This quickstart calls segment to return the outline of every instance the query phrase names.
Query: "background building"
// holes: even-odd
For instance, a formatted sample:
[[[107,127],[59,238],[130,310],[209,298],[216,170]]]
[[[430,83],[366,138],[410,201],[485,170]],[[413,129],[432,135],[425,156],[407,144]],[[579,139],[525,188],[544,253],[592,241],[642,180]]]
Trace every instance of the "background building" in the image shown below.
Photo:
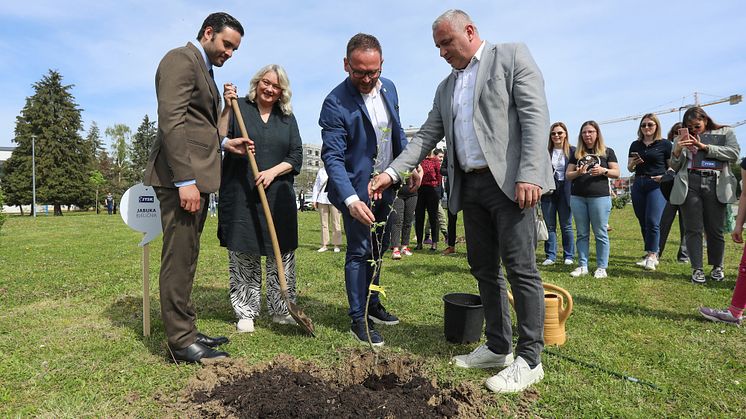
[[[305,191],[306,199],[310,199],[313,186],[318,170],[323,166],[323,162],[321,159],[321,145],[317,144],[309,144],[303,143],[303,163],[300,174],[295,179],[295,189],[296,195],[301,191]]]

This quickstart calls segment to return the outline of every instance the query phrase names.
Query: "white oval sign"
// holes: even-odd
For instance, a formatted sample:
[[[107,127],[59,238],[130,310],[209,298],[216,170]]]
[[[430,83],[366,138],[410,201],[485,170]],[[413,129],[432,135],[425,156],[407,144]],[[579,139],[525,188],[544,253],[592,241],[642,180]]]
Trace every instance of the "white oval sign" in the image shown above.
[[[127,190],[122,197],[119,208],[122,219],[132,229],[145,233],[143,240],[138,245],[143,246],[151,241],[160,235],[162,231],[160,212],[160,205],[154,190],[152,187],[138,183]]]

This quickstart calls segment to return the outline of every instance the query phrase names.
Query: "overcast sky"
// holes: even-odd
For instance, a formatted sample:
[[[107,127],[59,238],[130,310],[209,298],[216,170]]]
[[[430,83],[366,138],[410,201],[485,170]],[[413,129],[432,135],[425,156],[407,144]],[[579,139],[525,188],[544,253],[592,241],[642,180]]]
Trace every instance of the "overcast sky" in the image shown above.
[[[242,95],[252,74],[260,67],[273,62],[284,66],[290,77],[295,112],[304,142],[321,143],[318,115],[325,95],[345,77],[342,61],[347,40],[358,31],[376,35],[382,43],[384,59],[383,74],[398,86],[402,124],[419,128],[430,109],[436,85],[451,71],[433,46],[431,22],[446,9],[456,7],[471,13],[483,39],[493,42],[526,42],[544,75],[551,121],[565,121],[574,144],[582,121],[590,119],[601,121],[691,104],[697,91],[702,104],[735,94],[746,94],[746,3],[737,0],[715,1],[471,1],[306,1],[292,0],[268,2],[220,1],[218,9],[204,1],[137,1],[39,0],[26,2],[4,1],[0,9],[0,146],[13,146],[15,120],[33,90],[32,85],[51,69],[59,70],[81,109],[86,131],[94,120],[102,130],[116,123],[128,124],[134,133],[145,114],[156,118],[154,73],[164,53],[193,39],[208,13],[223,10],[240,20],[247,32],[235,56],[215,72],[217,83],[234,82]],[[624,171],[629,143],[635,138],[638,120],[601,126],[607,144],[616,150]],[[733,106],[724,103],[704,108],[717,122],[731,124],[746,120],[746,102]],[[682,116],[677,112],[660,116],[665,130]],[[736,128],[743,156],[746,152],[746,125]]]

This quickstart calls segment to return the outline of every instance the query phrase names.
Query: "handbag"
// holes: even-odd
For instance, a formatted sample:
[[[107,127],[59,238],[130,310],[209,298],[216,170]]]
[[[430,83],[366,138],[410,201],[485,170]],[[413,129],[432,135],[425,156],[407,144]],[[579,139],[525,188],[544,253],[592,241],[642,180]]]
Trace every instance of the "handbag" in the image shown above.
[[[666,200],[666,201],[670,201],[670,196],[673,188],[674,182],[674,175],[671,171],[667,171],[666,173],[662,175],[659,185],[661,192]]]
[[[537,207],[535,220],[536,226],[537,241],[545,241],[549,239],[548,230],[545,221]]]

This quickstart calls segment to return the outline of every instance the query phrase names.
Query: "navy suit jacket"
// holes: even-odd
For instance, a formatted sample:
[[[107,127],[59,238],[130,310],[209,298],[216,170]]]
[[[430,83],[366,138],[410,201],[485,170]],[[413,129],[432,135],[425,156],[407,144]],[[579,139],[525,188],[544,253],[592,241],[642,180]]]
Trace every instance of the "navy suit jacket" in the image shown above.
[[[350,214],[343,200],[355,194],[365,203],[369,203],[368,185],[372,176],[377,150],[377,141],[374,128],[361,94],[348,78],[332,90],[323,103],[318,124],[322,127],[322,146],[321,155],[329,178],[327,190],[330,202],[344,213]],[[392,129],[389,139],[392,143],[393,158],[397,157],[406,145],[406,137],[400,121],[397,90],[389,79],[381,78],[381,94],[389,114]],[[384,195],[384,199],[393,200],[393,193],[389,188]]]

